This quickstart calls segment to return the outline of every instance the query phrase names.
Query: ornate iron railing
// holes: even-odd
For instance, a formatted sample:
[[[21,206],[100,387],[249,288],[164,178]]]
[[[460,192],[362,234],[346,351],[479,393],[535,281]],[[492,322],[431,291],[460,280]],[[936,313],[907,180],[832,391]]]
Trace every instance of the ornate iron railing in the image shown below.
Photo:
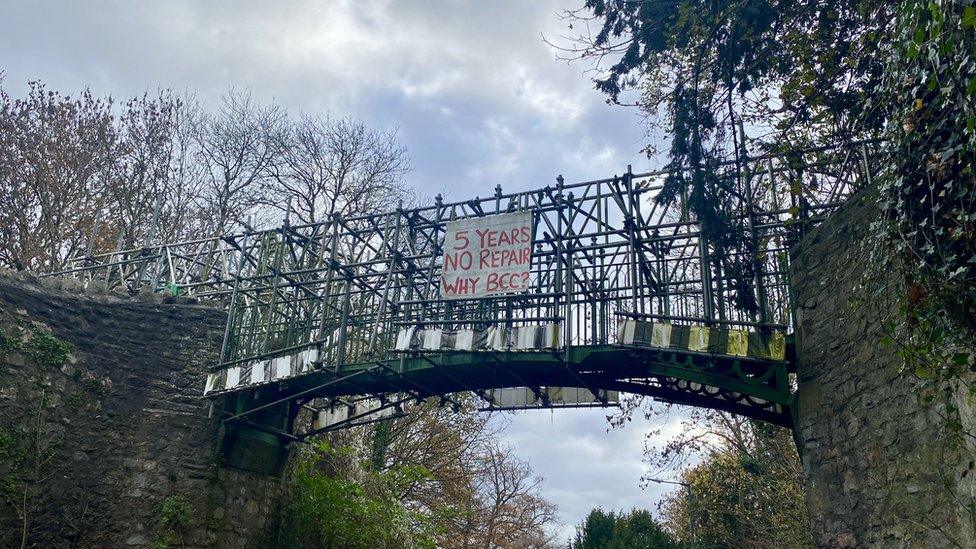
[[[733,163],[719,167],[725,177],[736,177],[741,207],[736,213],[756,245],[757,275],[745,282],[755,296],[759,311],[747,312],[736,307],[730,286],[742,286],[709,257],[718,252],[679,200],[665,206],[654,201],[667,172],[633,173],[567,185],[562,178],[541,189],[506,194],[499,186],[492,197],[445,203],[439,195],[432,205],[402,209],[375,216],[334,217],[322,223],[284,226],[175,243],[165,243],[73,259],[62,273],[108,288],[149,289],[224,301],[229,315],[219,368],[315,345],[324,349],[323,362],[339,364],[390,354],[399,328],[406,326],[434,326],[451,329],[558,324],[561,346],[615,344],[617,322],[623,318],[664,321],[680,325],[703,325],[789,331],[792,324],[788,269],[790,244],[873,176],[870,143],[747,158],[737,174]],[[531,286],[527,292],[466,300],[442,299],[439,287],[445,224],[455,219],[530,209],[534,222]]]

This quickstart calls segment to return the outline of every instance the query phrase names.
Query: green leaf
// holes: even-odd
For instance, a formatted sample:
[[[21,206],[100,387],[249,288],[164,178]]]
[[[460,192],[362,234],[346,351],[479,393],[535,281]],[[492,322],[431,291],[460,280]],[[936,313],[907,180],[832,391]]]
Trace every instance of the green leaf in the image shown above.
[[[913,36],[913,43],[916,45],[920,45],[924,42],[926,33],[922,28],[917,28]]]
[[[964,8],[962,18],[962,24],[963,28],[969,27],[976,28],[976,6],[971,5]]]

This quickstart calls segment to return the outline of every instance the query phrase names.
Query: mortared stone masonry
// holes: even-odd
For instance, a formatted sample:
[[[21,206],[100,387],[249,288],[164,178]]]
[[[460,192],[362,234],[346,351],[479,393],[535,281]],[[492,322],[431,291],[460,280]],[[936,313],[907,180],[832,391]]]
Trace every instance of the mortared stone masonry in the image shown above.
[[[2,272],[0,278],[0,476],[7,488],[0,504],[0,547],[20,546],[26,508],[30,547],[142,547],[146,546],[225,547],[264,546],[274,526],[282,483],[281,478],[218,466],[218,420],[209,413],[209,402],[201,398],[206,368],[217,361],[226,316],[220,309],[179,298],[165,299],[147,292],[137,296],[83,290],[71,281]],[[57,352],[65,342],[70,350],[66,357]]]
[[[879,215],[870,195],[861,196],[844,205],[792,249],[792,281],[797,310],[798,403],[796,433],[801,451],[814,539],[819,547],[976,547],[976,470],[976,438],[949,429],[949,421],[958,421],[964,430],[976,435],[973,399],[965,387],[926,387],[905,368],[893,346],[881,344],[885,335],[883,318],[894,304],[865,299],[860,286],[866,268],[863,238],[872,219]]]

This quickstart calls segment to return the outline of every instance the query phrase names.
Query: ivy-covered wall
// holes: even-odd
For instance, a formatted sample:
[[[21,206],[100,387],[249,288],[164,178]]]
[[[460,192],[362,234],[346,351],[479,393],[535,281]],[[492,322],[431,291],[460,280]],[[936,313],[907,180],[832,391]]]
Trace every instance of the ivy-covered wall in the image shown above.
[[[219,350],[225,316],[220,310],[181,299],[85,292],[70,282],[0,272],[0,532],[1,547],[19,547],[25,535],[31,547],[166,547],[259,546],[276,518],[281,480],[218,466],[218,421],[208,413],[208,402],[200,398],[206,366],[213,363]]]
[[[894,304],[877,298],[863,288],[867,254],[862,243],[870,222],[879,215],[872,196],[865,194],[837,211],[793,250],[792,279],[798,311],[798,428],[813,533],[820,547],[976,547],[976,416],[968,387],[933,384],[907,370],[881,319],[891,318]]]

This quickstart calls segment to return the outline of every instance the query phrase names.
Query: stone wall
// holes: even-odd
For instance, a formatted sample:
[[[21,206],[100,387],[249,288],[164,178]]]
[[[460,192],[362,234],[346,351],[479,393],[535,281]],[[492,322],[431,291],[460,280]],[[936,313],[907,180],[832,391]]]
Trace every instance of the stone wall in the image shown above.
[[[975,434],[972,400],[965,389],[923,387],[920,381],[906,371],[893,346],[880,343],[885,335],[881,318],[892,312],[891,303],[864,302],[858,286],[864,272],[865,254],[861,240],[872,217],[878,215],[868,195],[844,205],[793,250],[792,279],[798,311],[798,434],[808,491],[807,495],[815,541],[823,547],[976,547],[974,486],[976,450],[972,439],[949,430],[947,421],[957,420]]]
[[[60,279],[35,280],[28,276],[0,273],[0,474],[4,493],[0,503],[0,546],[19,546],[26,513],[30,544],[39,547],[75,547],[174,546],[196,547],[261,545],[275,518],[281,485],[280,479],[218,466],[218,421],[209,415],[209,403],[201,398],[204,371],[218,356],[225,316],[220,310],[183,299],[91,293]]]

